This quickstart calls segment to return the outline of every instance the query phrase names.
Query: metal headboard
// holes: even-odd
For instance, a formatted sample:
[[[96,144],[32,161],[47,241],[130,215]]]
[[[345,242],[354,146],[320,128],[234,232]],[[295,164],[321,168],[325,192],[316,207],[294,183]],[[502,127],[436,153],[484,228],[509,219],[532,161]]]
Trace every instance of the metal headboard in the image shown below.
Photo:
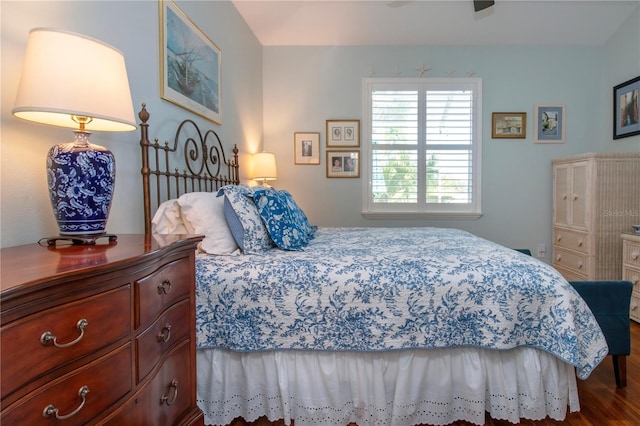
[[[142,108],[139,113],[141,138],[140,143],[142,151],[142,170],[145,234],[150,234],[152,215],[161,203],[189,192],[213,192],[228,184],[239,184],[238,147],[234,145],[232,159],[227,160],[221,141],[216,132],[209,129],[203,134],[195,122],[186,118],[177,128],[172,147],[167,140],[161,145],[156,137],[152,144],[148,137],[148,122],[150,115],[146,109],[146,104],[142,104]],[[179,167],[175,166],[176,162],[185,168],[179,173]],[[189,128],[197,137],[189,136]],[[182,159],[178,149],[182,146]]]

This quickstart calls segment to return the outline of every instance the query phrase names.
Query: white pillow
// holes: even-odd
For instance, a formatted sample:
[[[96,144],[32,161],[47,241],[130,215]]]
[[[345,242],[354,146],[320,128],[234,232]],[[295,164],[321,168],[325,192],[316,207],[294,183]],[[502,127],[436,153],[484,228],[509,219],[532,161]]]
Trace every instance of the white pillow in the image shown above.
[[[200,250],[210,254],[223,255],[231,254],[238,249],[237,245],[226,222],[224,215],[224,201],[223,197],[218,198],[215,193],[203,192],[195,192],[182,195],[178,199],[184,221],[189,223],[193,229],[193,233],[205,235],[205,237],[198,246]]]
[[[180,206],[178,203],[177,199],[171,199],[160,204],[152,220],[152,233],[161,234],[187,234],[189,233],[182,219],[181,210]]]

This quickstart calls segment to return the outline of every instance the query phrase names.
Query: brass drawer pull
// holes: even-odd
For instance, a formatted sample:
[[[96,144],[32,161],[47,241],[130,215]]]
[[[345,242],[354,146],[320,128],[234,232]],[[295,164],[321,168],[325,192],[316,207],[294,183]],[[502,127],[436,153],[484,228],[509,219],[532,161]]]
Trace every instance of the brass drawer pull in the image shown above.
[[[83,385],[78,391],[78,395],[82,400],[79,406],[72,412],[66,415],[59,415],[59,409],[52,404],[46,406],[43,411],[43,417],[48,418],[54,416],[56,419],[63,420],[70,418],[77,414],[84,406],[86,401],[86,396],[89,392],[89,389],[87,385]]]
[[[47,345],[52,344],[56,347],[60,348],[64,348],[72,346],[81,341],[84,335],[84,330],[88,325],[88,321],[84,318],[77,321],[77,328],[80,334],[76,339],[68,343],[62,344],[57,342],[57,337],[51,333],[52,332],[47,331],[41,335],[40,340],[42,345]]]
[[[172,405],[175,401],[177,397],[178,393],[178,383],[177,379],[174,378],[170,384],[170,388],[173,388],[173,396],[170,398],[166,395],[163,394],[160,401],[161,405],[165,403],[167,404],[165,405]]]
[[[171,330],[171,324],[166,324],[161,331],[157,336],[158,343],[159,342],[163,342],[165,343],[169,341],[171,336],[170,334]]]
[[[161,283],[163,284],[158,285],[157,290],[158,288],[158,294],[166,294],[170,293],[172,285],[170,281],[171,280],[165,280]]]

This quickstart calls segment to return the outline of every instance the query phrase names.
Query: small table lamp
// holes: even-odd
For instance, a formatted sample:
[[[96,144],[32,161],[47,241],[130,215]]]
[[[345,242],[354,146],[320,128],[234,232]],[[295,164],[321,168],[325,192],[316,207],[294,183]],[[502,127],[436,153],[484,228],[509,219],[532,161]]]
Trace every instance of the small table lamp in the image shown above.
[[[252,179],[258,181],[262,180],[262,185],[265,186],[267,181],[272,180],[277,180],[277,171],[275,154],[268,152],[261,152],[253,155],[253,175]]]
[[[54,245],[57,240],[69,240],[76,244],[94,244],[97,237],[107,237],[114,242],[117,236],[105,233],[115,182],[115,160],[113,154],[102,146],[91,144],[89,140],[90,131],[130,131],[136,129],[134,115],[124,57],[121,52],[102,42],[82,35],[51,29],[37,28],[30,31],[22,73],[14,108],[12,112],[17,118],[58,126],[76,128],[74,141],[57,145],[50,149],[47,159],[47,178],[51,202],[61,235],[47,239],[48,244]]]

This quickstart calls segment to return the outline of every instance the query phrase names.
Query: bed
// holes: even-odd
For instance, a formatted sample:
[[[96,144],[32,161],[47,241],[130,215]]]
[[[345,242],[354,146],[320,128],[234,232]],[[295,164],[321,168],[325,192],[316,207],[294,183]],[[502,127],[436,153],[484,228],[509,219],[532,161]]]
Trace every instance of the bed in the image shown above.
[[[584,380],[607,354],[607,345],[598,324],[582,299],[556,270],[536,259],[461,230],[440,228],[329,228],[313,226],[290,193],[281,189],[246,186],[239,181],[237,146],[228,160],[218,135],[212,130],[203,133],[191,119],[180,123],[172,144],[149,141],[147,110],[140,112],[145,218],[145,232],[204,234],[196,258],[197,397],[207,425],[227,425],[240,416],[250,422],[260,417],[303,425],[446,425],[460,420],[482,425],[488,412],[492,418],[519,422],[521,418],[562,420],[569,411],[579,411],[576,377]]]

